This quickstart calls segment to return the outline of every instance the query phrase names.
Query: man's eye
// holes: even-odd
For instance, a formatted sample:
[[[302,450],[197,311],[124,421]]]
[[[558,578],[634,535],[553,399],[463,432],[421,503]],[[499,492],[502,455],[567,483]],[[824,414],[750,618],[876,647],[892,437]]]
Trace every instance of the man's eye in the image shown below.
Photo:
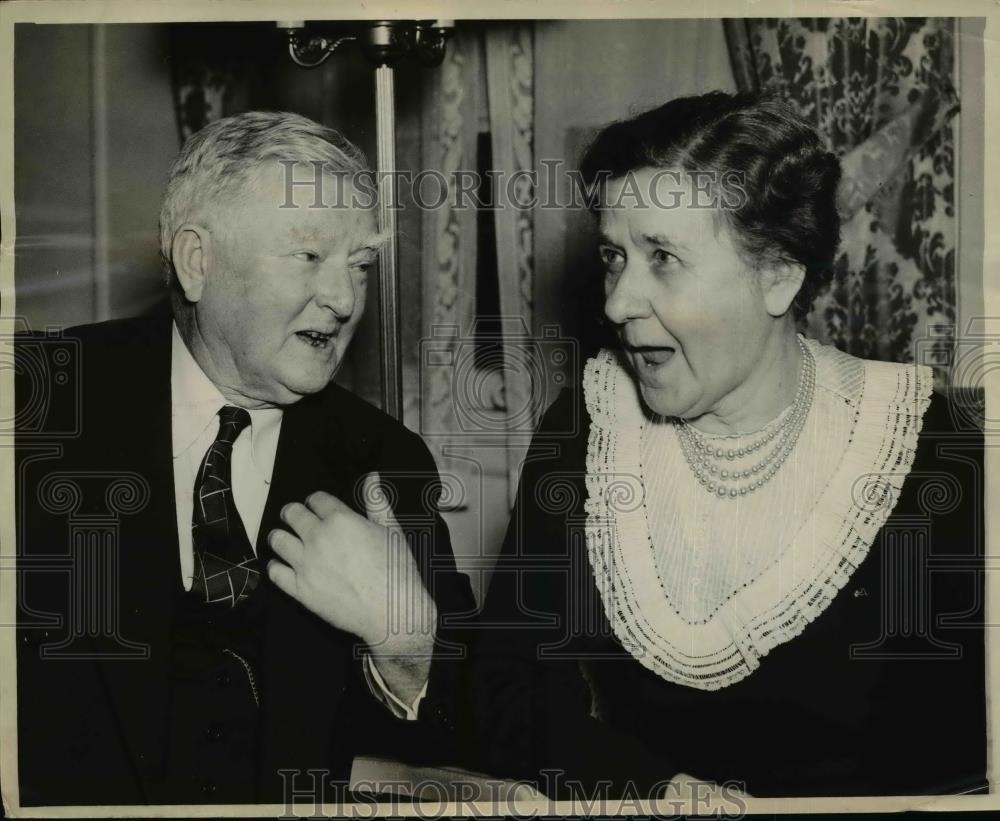
[[[368,259],[364,259],[351,263],[351,267],[359,271],[366,273],[371,270],[374,264],[374,260]]]
[[[315,262],[319,260],[319,256],[317,253],[310,251],[301,251],[293,255],[298,259],[311,263]]]
[[[669,252],[662,249],[656,249],[653,253],[653,261],[657,264],[666,264],[676,259],[674,255]]]

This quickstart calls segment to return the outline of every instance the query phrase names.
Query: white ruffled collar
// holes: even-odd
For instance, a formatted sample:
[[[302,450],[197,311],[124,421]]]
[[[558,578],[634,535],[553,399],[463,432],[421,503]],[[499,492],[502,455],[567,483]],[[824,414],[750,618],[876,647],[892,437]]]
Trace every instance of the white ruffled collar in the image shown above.
[[[587,456],[586,536],[589,560],[608,618],[619,641],[639,662],[667,681],[710,691],[738,682],[755,671],[769,650],[794,638],[826,609],[867,555],[875,537],[896,504],[903,483],[911,467],[924,414],[929,404],[933,380],[930,368],[854,359],[831,347],[809,342],[817,362],[817,381],[838,392],[855,411],[852,434],[839,465],[799,533],[776,562],[736,592],[706,623],[691,624],[679,616],[666,598],[660,584],[643,503],[646,492],[641,480],[640,445],[643,411],[633,378],[611,351],[603,351],[586,364],[583,387],[590,423]]]

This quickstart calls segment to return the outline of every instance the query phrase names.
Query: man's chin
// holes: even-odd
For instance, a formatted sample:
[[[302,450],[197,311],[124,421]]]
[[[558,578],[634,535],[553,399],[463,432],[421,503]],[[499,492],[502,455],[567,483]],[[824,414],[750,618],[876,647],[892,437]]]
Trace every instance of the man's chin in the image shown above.
[[[287,405],[295,402],[305,397],[321,392],[333,381],[336,369],[331,369],[327,371],[312,373],[299,373],[292,375],[287,375],[273,386],[271,391],[274,395],[275,404]]]

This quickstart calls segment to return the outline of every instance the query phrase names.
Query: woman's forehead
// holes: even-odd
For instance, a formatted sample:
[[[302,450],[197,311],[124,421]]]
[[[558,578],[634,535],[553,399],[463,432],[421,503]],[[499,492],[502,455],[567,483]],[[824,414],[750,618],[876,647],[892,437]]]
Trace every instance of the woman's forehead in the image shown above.
[[[711,204],[712,189],[716,182],[717,175],[711,171],[693,171],[672,167],[641,167],[607,180],[603,202],[607,204],[626,204],[637,201],[654,205],[665,205],[675,203],[684,203],[705,207]]]
[[[716,207],[695,203],[686,197],[655,200],[643,193],[641,197],[619,196],[614,192],[618,201],[612,201],[600,210],[600,230],[603,235],[623,241],[627,239],[637,244],[656,244],[681,248],[690,247],[692,243],[705,238],[717,237],[721,214]]]

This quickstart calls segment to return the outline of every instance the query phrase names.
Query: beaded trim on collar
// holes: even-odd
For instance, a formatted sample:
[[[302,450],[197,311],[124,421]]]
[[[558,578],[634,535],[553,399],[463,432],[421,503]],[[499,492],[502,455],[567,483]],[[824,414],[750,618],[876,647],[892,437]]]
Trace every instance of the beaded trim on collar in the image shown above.
[[[645,490],[641,484],[640,441],[643,412],[634,380],[612,351],[604,350],[587,362],[582,383],[590,424],[586,464],[586,538],[589,561],[608,618],[619,641],[635,659],[666,681],[710,691],[734,684],[751,674],[770,650],[796,637],[826,609],[867,555],[876,535],[893,510],[911,467],[924,415],[929,405],[933,382],[931,368],[857,359],[810,340],[817,367],[817,381],[833,386],[855,411],[852,434],[839,465],[802,528],[777,561],[739,591],[705,623],[689,624],[672,609],[660,585],[643,505]]]

